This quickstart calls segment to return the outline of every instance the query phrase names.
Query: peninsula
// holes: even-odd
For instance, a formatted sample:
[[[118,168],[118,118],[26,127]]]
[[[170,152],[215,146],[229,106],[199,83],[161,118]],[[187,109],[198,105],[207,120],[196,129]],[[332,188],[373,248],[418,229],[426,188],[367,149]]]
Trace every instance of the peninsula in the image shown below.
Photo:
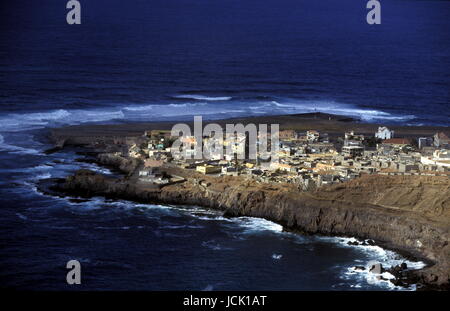
[[[318,113],[314,114],[245,118],[217,121],[213,123],[280,123],[280,161],[276,167],[266,167],[261,163],[233,159],[202,161],[174,160],[168,153],[170,138],[168,131],[175,122],[74,126],[52,130],[51,136],[56,146],[50,153],[67,146],[81,146],[87,149],[95,162],[119,169],[124,174],[117,176],[108,176],[85,170],[80,170],[64,179],[52,180],[50,186],[42,184],[41,190],[84,197],[101,196],[145,202],[177,205],[195,205],[222,210],[226,216],[247,216],[260,217],[282,224],[285,229],[304,234],[319,234],[335,236],[345,236],[374,240],[377,244],[421,259],[428,263],[426,268],[416,271],[398,271],[394,284],[417,283],[427,288],[448,289],[450,276],[450,172],[448,128],[394,126],[389,128],[374,124],[361,123],[346,117]]]

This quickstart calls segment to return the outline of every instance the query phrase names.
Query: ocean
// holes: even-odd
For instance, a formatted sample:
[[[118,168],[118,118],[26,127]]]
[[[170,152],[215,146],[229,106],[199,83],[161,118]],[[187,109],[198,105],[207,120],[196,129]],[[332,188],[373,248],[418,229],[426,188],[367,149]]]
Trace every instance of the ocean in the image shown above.
[[[391,1],[382,3],[382,25],[366,24],[365,1],[237,0],[218,1],[196,0],[127,1],[111,0],[82,1],[82,25],[66,25],[64,1],[48,0],[29,2],[19,0],[0,3],[0,224],[0,275],[2,288],[70,290],[77,289],[100,290],[384,290],[401,289],[350,268],[376,259],[387,265],[405,261],[399,254],[373,246],[348,246],[349,238],[301,236],[282,231],[281,226],[265,220],[246,217],[231,219],[221,217],[220,213],[191,206],[162,206],[96,198],[80,201],[43,195],[36,188],[36,183],[43,178],[66,176],[82,167],[113,175],[108,169],[75,160],[81,157],[74,148],[47,155],[43,151],[51,147],[47,137],[50,128],[84,123],[121,123],[141,121],[192,120],[194,115],[202,115],[204,119],[313,112],[317,111],[352,116],[367,122],[385,124],[450,126],[450,3],[445,1]],[[65,263],[71,259],[80,260],[82,267],[82,286],[67,286]],[[424,263],[407,261],[409,266],[419,268]]]

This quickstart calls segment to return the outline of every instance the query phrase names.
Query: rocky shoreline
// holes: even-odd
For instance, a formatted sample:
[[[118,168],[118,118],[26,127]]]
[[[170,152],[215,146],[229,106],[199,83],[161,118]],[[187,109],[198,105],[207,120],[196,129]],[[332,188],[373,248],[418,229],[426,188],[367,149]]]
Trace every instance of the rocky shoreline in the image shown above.
[[[155,188],[136,181],[131,174],[136,167],[136,163],[130,163],[126,160],[103,154],[98,156],[98,164],[116,167],[128,175],[123,177],[110,177],[86,170],[78,170],[75,175],[39,186],[41,191],[80,197],[102,196],[114,199],[123,199],[140,202],[176,205],[194,205],[221,210],[228,217],[244,216],[259,217],[281,224],[287,230],[303,234],[356,237],[362,239],[374,239],[377,244],[426,261],[429,265],[423,270],[411,270],[394,267],[383,270],[392,273],[396,278],[392,282],[396,285],[420,284],[421,289],[449,289],[450,255],[448,223],[430,219],[423,214],[401,209],[376,205],[357,197],[360,191],[376,191],[380,196],[380,187],[397,193],[408,186],[417,187],[417,177],[409,178],[394,176],[372,176],[344,185],[324,188],[311,193],[301,192],[289,185],[279,185],[259,184],[240,177],[211,177],[169,166],[164,169],[170,174],[175,174],[187,178],[184,183]],[[420,178],[420,192],[425,193],[437,185],[435,196],[439,192],[445,194],[448,189],[448,181],[437,182],[428,178]],[[345,193],[353,197],[353,202],[344,200]],[[447,187],[443,193],[443,187]]]

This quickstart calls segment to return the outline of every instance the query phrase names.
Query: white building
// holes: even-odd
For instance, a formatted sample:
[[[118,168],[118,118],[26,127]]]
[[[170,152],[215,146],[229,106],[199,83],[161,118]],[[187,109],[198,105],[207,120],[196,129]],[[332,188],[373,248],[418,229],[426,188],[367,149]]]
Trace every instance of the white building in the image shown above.
[[[448,145],[450,145],[450,139],[445,133],[441,132],[434,134],[434,143],[435,147],[440,147],[442,148]]]
[[[379,127],[377,133],[375,133],[375,137],[384,140],[394,138],[394,131],[389,130],[387,127]]]
[[[311,142],[315,142],[319,141],[320,135],[318,131],[314,130],[309,130],[308,132],[307,130],[306,136],[308,141]]]
[[[450,167],[450,151],[448,150],[437,150],[433,153],[433,157],[421,157],[421,163],[425,165],[433,165],[446,167]]]

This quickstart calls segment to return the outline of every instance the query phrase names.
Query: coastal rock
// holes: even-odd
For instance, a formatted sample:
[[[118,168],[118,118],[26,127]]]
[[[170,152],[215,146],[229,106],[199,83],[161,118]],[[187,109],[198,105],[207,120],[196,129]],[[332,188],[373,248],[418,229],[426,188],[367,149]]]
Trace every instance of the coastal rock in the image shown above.
[[[376,274],[380,274],[384,272],[384,271],[383,267],[381,263],[378,263],[373,265],[369,268],[369,272]]]
[[[97,160],[99,164],[104,165],[108,167],[112,167],[118,169],[123,172],[127,174],[130,174],[134,172],[141,163],[138,159],[132,158],[127,158],[117,155],[110,153],[102,153],[97,156]]]
[[[375,246],[376,245],[374,240],[370,239],[369,239],[365,241],[366,244],[370,246]]]
[[[363,266],[356,266],[355,265],[354,270],[360,271],[364,271],[367,269]]]

